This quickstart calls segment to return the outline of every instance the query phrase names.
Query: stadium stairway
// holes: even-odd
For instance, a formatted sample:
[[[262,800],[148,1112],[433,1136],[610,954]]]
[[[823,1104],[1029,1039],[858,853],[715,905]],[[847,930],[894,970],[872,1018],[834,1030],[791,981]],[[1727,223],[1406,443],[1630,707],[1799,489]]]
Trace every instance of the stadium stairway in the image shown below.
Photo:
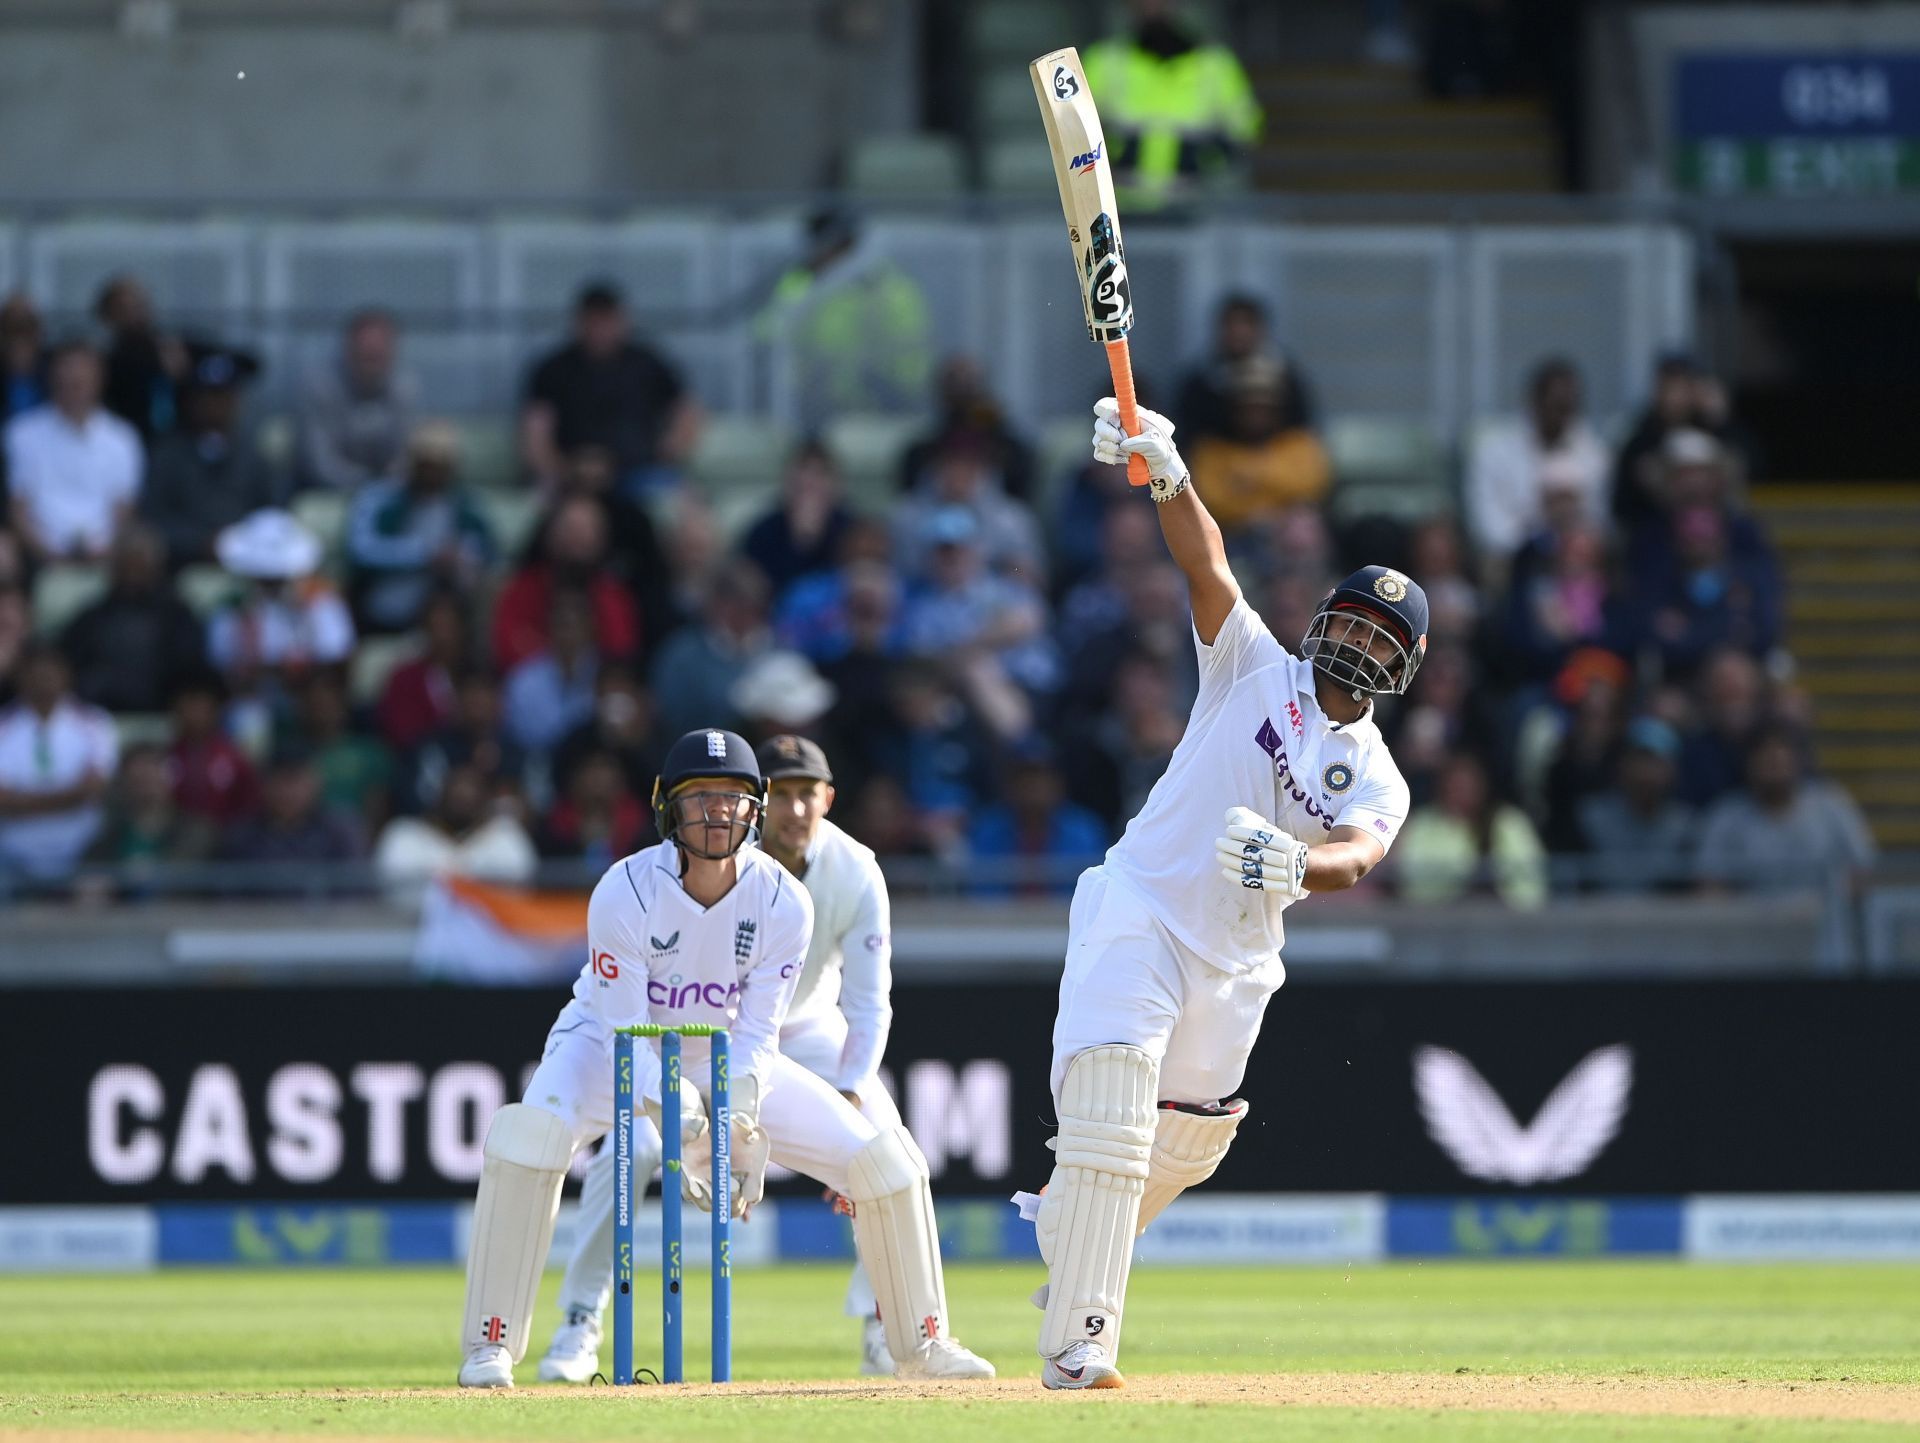
[[[1755,504],[1780,549],[1787,582],[1787,643],[1799,666],[1802,683],[1813,697],[1816,750],[1822,769],[1848,787],[1867,815],[1881,846],[1891,851],[1920,848],[1920,637],[1920,485],[1810,485],[1764,487],[1755,492]]]
[[[1260,189],[1310,193],[1539,193],[1557,190],[1555,144],[1544,108],[1532,98],[1437,100],[1427,96],[1414,70],[1353,64],[1265,64],[1252,67],[1249,74],[1266,114],[1265,132],[1253,158],[1253,183]]]

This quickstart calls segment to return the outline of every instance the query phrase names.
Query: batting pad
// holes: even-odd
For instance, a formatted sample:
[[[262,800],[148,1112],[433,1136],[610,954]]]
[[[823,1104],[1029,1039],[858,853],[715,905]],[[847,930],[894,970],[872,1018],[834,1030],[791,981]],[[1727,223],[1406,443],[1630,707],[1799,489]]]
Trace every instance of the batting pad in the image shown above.
[[[509,1104],[494,1114],[485,1140],[483,1170],[472,1224],[462,1345],[467,1352],[489,1343],[505,1346],[516,1364],[523,1358],[528,1346],[534,1299],[552,1239],[562,1183],[573,1152],[572,1130],[556,1115],[526,1104]]]
[[[1117,1357],[1122,1311],[1143,1189],[1150,1172],[1157,1089],[1157,1064],[1145,1051],[1131,1047],[1106,1045],[1079,1053],[1070,1062],[1061,1086],[1059,1133],[1052,1143],[1057,1157],[1035,1224],[1041,1250],[1049,1266],[1049,1283],[1038,1349],[1043,1357],[1054,1357],[1076,1341],[1099,1341]]]
[[[897,1125],[884,1131],[852,1157],[848,1165],[848,1196],[854,1206],[852,1224],[858,1255],[870,1279],[891,1353],[898,1363],[910,1360],[924,1343],[949,1334],[937,1229],[931,1200],[927,1162],[905,1128]]]
[[[1185,1190],[1210,1179],[1227,1152],[1239,1126],[1251,1110],[1245,1099],[1232,1099],[1219,1114],[1199,1114],[1171,1108],[1159,1110],[1151,1154],[1150,1169],[1140,1205],[1138,1228],[1141,1233]]]

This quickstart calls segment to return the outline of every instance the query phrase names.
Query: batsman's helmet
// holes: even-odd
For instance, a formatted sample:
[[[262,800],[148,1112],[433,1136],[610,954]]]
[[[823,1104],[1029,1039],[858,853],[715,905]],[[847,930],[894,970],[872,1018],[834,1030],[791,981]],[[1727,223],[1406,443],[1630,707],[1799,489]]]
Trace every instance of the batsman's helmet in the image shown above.
[[[716,729],[702,729],[684,734],[669,748],[653,787],[652,802],[656,827],[661,837],[702,858],[715,859],[730,856],[756,833],[763,807],[765,790],[761,771],[751,746],[737,733]],[[721,794],[747,798],[752,806],[744,823],[734,828],[725,851],[713,852],[678,834],[681,822],[676,795],[688,780],[727,779],[739,783],[737,790]]]
[[[1401,572],[1379,565],[1361,568],[1337,584],[1320,603],[1302,643],[1302,654],[1315,668],[1360,699],[1373,694],[1405,694],[1426,652],[1429,617],[1428,601],[1421,587]],[[1376,654],[1375,639],[1383,636],[1392,643],[1392,654],[1383,659]]]

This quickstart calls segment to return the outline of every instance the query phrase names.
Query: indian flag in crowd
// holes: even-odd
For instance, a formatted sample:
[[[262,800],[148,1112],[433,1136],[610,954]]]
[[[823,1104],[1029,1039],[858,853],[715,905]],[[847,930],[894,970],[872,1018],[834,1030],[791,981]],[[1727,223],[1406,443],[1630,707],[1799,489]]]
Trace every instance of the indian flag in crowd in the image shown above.
[[[586,962],[588,895],[577,892],[545,892],[445,876],[434,880],[424,895],[414,957],[416,968],[429,976],[467,983],[503,986],[550,982],[574,976]]]

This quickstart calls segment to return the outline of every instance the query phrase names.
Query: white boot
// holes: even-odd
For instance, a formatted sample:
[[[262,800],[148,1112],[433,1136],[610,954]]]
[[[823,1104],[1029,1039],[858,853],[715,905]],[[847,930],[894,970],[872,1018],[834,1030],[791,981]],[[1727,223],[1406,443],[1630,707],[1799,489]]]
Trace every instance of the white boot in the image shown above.
[[[1065,1390],[1123,1388],[1126,1382],[1112,1361],[1105,1346],[1096,1342],[1079,1341],[1071,1344],[1060,1353],[1045,1360],[1042,1378],[1043,1386],[1048,1389]]]
[[[598,1349],[602,1334],[598,1313],[584,1309],[574,1309],[569,1312],[566,1320],[555,1332],[547,1352],[538,1365],[538,1377],[545,1382],[585,1383],[591,1380],[599,1368]]]
[[[884,1325],[877,1314],[869,1314],[863,1322],[862,1331],[860,1371],[862,1375],[879,1376],[893,1376],[896,1371],[896,1366],[889,1350]]]
[[[995,1377],[993,1365],[950,1338],[938,1338],[923,1344],[909,1361],[897,1366],[897,1377],[923,1379],[991,1379]]]
[[[458,1374],[458,1386],[480,1388],[513,1388],[512,1359],[506,1347],[495,1344],[477,1346],[467,1356]]]

